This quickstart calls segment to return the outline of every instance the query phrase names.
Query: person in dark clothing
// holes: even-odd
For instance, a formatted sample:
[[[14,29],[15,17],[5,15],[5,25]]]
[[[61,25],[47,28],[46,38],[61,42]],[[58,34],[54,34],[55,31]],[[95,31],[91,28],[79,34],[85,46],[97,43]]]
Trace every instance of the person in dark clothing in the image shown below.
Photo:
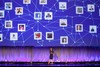
[[[52,63],[53,65],[54,59],[53,61],[53,56],[54,52],[52,48],[50,48],[50,54],[48,64]]]

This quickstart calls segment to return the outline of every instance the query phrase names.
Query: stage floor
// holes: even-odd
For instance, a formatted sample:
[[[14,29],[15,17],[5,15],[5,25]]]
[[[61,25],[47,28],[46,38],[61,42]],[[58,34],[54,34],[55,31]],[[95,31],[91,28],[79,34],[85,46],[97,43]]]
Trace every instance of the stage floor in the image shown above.
[[[53,64],[49,64],[46,62],[34,62],[30,63],[22,62],[0,62],[0,66],[100,66],[100,62],[69,62],[65,63],[65,62],[60,63],[56,62]]]

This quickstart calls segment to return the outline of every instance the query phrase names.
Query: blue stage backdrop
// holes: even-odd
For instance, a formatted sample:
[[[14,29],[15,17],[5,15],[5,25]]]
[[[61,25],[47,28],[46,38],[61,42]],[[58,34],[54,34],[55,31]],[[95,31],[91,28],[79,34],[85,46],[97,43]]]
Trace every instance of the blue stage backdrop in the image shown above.
[[[61,46],[67,47],[70,46],[98,46],[99,48],[100,44],[100,0],[0,0],[0,46],[30,46],[39,47],[54,46],[52,47]]]

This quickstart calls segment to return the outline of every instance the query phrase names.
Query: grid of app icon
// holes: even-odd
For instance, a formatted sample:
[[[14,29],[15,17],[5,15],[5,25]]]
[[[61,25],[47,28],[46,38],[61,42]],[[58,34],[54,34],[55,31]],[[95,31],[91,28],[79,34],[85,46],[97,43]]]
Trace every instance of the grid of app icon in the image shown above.
[[[59,2],[59,9],[64,10],[68,9],[67,8],[67,2]]]
[[[83,32],[83,24],[76,24],[75,27],[75,31],[78,32]]]
[[[4,41],[3,40],[3,34],[0,34],[0,42]]]
[[[23,4],[31,4],[31,0],[23,0]]]
[[[88,36],[92,34],[98,38],[98,43],[100,40],[99,32],[100,26],[100,7],[99,5],[97,6],[96,4],[86,0],[87,1],[83,0],[83,2],[76,0],[77,3],[80,3],[78,4],[76,4],[74,0],[70,1],[70,0],[67,1],[67,0],[62,1],[58,0],[53,0],[51,3],[50,0],[22,0],[17,1],[5,0],[2,2],[4,2],[3,6],[0,6],[0,43],[3,42],[1,43],[8,41],[13,44],[15,44],[11,41],[17,41],[14,43],[18,44],[20,43],[25,45],[29,44],[32,46],[42,46],[40,45],[47,46],[51,45],[56,46],[62,46],[62,44],[68,46],[70,45],[83,44],[88,46],[89,43],[89,45],[93,44],[85,41],[87,41],[86,38],[92,38]],[[99,3],[100,5],[100,1],[98,1],[98,5]],[[56,44],[58,45],[55,45]]]
[[[0,18],[4,18],[5,17],[5,13],[4,10],[0,10]]]
[[[16,7],[15,10],[15,14],[18,15],[23,15],[23,7]]]
[[[24,24],[18,24],[18,31],[22,32],[26,31],[26,25]]]
[[[95,25],[90,25],[89,28],[89,32],[92,33],[97,33],[97,26]]]
[[[42,40],[42,32],[34,32],[34,39],[37,40]]]
[[[88,4],[87,7],[88,12],[95,12],[95,5],[93,4]]]
[[[18,33],[10,33],[10,39],[11,41],[15,41],[18,40]]]
[[[68,36],[61,36],[60,39],[60,44],[68,44]]]
[[[12,2],[5,2],[5,10],[12,10]]]
[[[42,20],[42,12],[34,12],[34,19],[37,20]]]
[[[39,4],[44,5],[48,4],[47,3],[47,0],[39,0]]]
[[[46,40],[54,40],[54,33],[52,32],[46,32]]]
[[[77,6],[76,9],[76,14],[83,14],[83,7],[79,6]]]
[[[67,27],[67,19],[59,19],[59,26],[62,27]]]
[[[45,20],[52,20],[53,17],[53,13],[51,12],[45,12],[45,17],[44,15]]]
[[[6,20],[5,23],[5,28],[12,28],[13,26],[12,21],[10,20]]]
[[[99,10],[99,17],[100,15],[100,8]]]

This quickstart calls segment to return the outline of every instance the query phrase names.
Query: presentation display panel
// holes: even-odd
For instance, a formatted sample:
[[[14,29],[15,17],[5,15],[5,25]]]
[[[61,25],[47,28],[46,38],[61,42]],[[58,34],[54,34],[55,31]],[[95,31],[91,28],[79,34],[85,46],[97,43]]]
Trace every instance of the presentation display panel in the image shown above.
[[[100,0],[0,0],[0,46],[26,46],[43,47],[48,46],[52,47],[56,46],[65,46],[63,47],[72,46],[100,46]]]

